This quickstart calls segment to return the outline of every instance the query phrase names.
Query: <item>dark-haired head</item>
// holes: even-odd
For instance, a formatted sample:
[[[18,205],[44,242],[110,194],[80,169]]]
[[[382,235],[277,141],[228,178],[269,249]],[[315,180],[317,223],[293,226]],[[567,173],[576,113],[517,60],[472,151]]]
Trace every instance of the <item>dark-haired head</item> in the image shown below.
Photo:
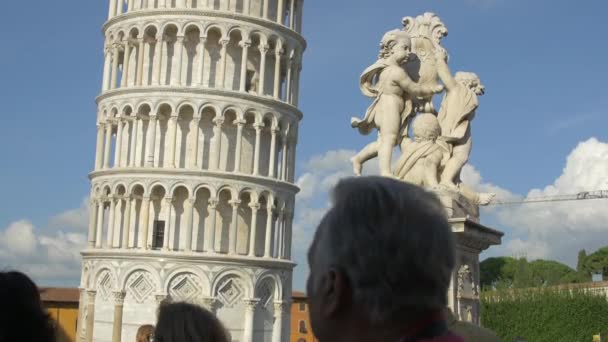
[[[161,305],[155,332],[154,337],[154,342],[229,342],[228,333],[220,321],[210,312],[199,306],[187,303],[169,303]]]
[[[0,272],[0,342],[18,341],[29,342],[50,342],[54,341],[54,331],[53,322],[47,312],[42,306],[38,289],[34,282],[23,273],[12,271],[7,272]]]

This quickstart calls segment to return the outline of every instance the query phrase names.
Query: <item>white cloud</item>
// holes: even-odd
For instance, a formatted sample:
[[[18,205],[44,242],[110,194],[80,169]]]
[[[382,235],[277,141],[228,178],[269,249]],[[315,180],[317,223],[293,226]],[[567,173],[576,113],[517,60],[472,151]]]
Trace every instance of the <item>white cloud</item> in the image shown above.
[[[593,250],[608,244],[608,219],[607,200],[588,200],[586,201],[560,202],[548,202],[501,208],[495,214],[499,222],[510,229],[510,236],[506,236],[506,243],[502,248],[506,253],[518,256],[524,254],[531,258],[545,258],[556,259],[575,266],[578,249]],[[552,184],[540,189],[531,189],[526,198],[549,197],[553,196],[575,194],[579,192],[608,189],[608,144],[593,138],[579,144],[569,155],[562,173]]]
[[[0,231],[0,267],[7,269],[13,269],[21,271],[32,277],[40,286],[51,285],[73,286],[77,284],[80,275],[81,259],[80,252],[86,245],[86,234],[88,222],[88,207],[85,202],[80,208],[69,210],[54,216],[50,219],[47,229],[38,229],[28,220],[22,220],[11,223],[4,229]]]

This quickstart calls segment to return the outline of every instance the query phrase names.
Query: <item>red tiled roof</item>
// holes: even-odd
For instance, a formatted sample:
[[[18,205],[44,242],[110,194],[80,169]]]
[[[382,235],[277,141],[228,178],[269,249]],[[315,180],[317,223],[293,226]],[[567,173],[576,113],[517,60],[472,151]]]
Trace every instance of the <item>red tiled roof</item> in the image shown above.
[[[78,303],[80,295],[78,288],[39,288],[41,299],[44,302],[50,302],[73,303]]]

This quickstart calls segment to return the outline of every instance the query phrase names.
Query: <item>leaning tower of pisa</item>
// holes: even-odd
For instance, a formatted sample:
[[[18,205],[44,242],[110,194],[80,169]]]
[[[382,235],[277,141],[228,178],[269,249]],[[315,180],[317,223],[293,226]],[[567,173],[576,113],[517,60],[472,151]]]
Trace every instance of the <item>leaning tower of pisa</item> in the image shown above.
[[[155,322],[158,304],[163,301],[186,301],[201,305],[216,313],[229,330],[233,341],[252,342],[281,342],[289,340],[289,308],[292,278],[291,243],[294,198],[298,189],[293,183],[298,126],[303,114],[297,109],[301,63],[305,42],[301,35],[303,0],[110,0],[108,21],[103,26],[105,41],[102,91],[97,100],[97,138],[95,167],[91,175],[91,216],[87,249],[83,253],[78,341],[134,341],[137,327]]]

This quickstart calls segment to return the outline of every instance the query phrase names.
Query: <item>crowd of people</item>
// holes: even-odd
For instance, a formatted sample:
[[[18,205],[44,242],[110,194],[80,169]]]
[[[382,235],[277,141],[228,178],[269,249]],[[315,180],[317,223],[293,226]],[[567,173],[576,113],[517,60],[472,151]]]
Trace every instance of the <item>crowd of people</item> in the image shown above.
[[[400,342],[426,342],[499,341],[494,334],[471,325],[459,325],[447,309],[447,293],[455,263],[455,248],[450,226],[445,216],[443,206],[434,195],[414,185],[383,177],[361,177],[344,179],[333,190],[333,204],[318,226],[308,253],[310,273],[307,283],[312,330],[320,342],[362,342],[377,341]],[[37,287],[27,276],[18,272],[0,272],[0,342],[54,342],[54,323],[42,305]],[[139,327],[136,342],[230,342],[230,335],[216,316],[199,306],[187,303],[162,303],[159,309],[157,324]]]

